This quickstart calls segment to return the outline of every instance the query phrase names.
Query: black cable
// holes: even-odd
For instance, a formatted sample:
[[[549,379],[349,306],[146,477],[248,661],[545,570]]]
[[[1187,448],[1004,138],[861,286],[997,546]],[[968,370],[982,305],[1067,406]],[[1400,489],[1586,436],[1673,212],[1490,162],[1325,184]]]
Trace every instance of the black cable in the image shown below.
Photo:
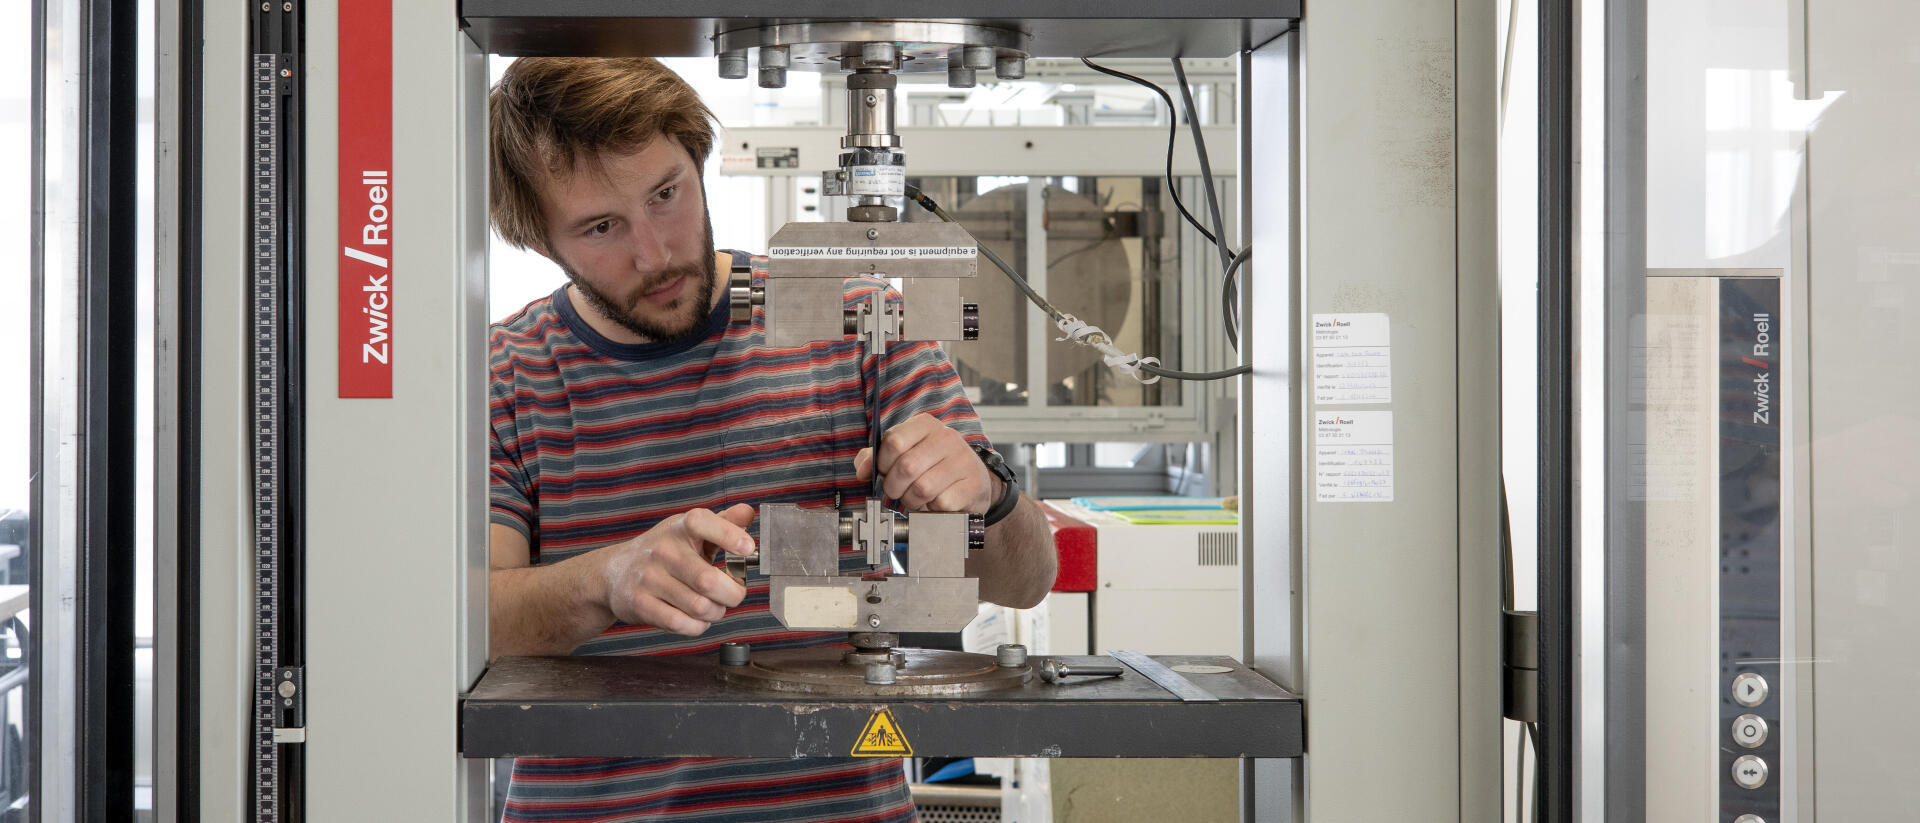
[[[1058,324],[1067,317],[1032,288],[1026,279],[987,246],[981,244],[977,249],[992,262],[1039,308]],[[1223,379],[1248,373],[1252,370],[1248,365],[1212,372],[1189,372],[1164,368],[1145,363],[1136,363],[1136,369],[1164,378],[1195,381]],[[908,183],[905,187],[906,197],[944,221],[958,223],[946,211],[916,186]],[[1102,331],[1099,342],[1112,343]]]
[[[1502,567],[1502,610],[1516,610],[1514,557],[1512,545],[1508,494],[1503,472],[1501,478],[1500,519],[1500,547]]]
[[[977,249],[1005,273],[1009,278],[1026,296],[1032,302],[1057,323],[1066,316],[1032,289],[1027,280],[1008,265],[989,247],[980,244]],[[945,222],[958,223],[949,213],[915,185],[906,183],[905,191],[908,198]]]
[[[1545,773],[1541,768],[1542,764],[1539,750],[1540,746],[1537,724],[1527,722],[1526,727],[1528,740],[1534,750],[1534,789],[1531,820],[1535,823],[1540,820],[1543,806],[1542,799],[1542,790],[1545,784]]]
[[[1203,184],[1216,234],[1200,224],[1179,199],[1172,172],[1172,159],[1179,118],[1174,110],[1171,97],[1163,88],[1139,77],[1104,67],[1082,57],[1083,64],[1096,71],[1141,85],[1156,92],[1169,108],[1169,136],[1166,165],[1166,176],[1170,195],[1183,218],[1211,243],[1219,256],[1223,271],[1223,316],[1231,348],[1238,349],[1238,319],[1237,306],[1231,298],[1233,277],[1237,261],[1243,261],[1248,249],[1243,249],[1239,254],[1231,253],[1221,239],[1226,233],[1206,147],[1182,64],[1178,58],[1171,58],[1181,92],[1187,121],[1193,136]]]
[[[1197,113],[1181,59],[1176,57],[1171,59],[1182,97],[1182,101],[1194,142],[1212,222],[1219,237],[1226,238],[1226,230],[1211,169],[1205,141],[1200,129]],[[1237,254],[1230,254],[1224,242],[1215,242],[1214,247],[1219,256],[1223,271],[1222,287],[1224,323],[1232,349],[1238,350],[1238,319],[1237,306],[1232,297],[1234,274],[1237,267],[1243,262],[1250,250],[1250,245]]]
[[[1178,211],[1192,227],[1210,242],[1218,246],[1221,241],[1191,214],[1179,197],[1172,169],[1174,148],[1177,137],[1178,116],[1170,95],[1161,87],[1145,79],[1096,64],[1086,58],[1081,58],[1083,64],[1095,71],[1140,85],[1157,93],[1166,104],[1169,114],[1169,135],[1166,157],[1165,177],[1168,187],[1168,192]]]
[[[1178,85],[1182,93],[1182,101],[1193,138],[1213,227],[1218,237],[1223,239],[1227,236],[1215,186],[1204,138],[1201,132],[1191,92],[1180,57],[1171,58]],[[1222,239],[1214,243],[1223,271],[1227,269],[1233,256]]]
[[[1141,363],[1137,367],[1142,371],[1164,378],[1191,381],[1208,381],[1228,378],[1250,373],[1252,370],[1250,365],[1244,365],[1222,370],[1206,372],[1190,372],[1163,368],[1150,364]]]
[[[1231,346],[1238,350],[1237,331],[1239,319],[1235,287],[1237,270],[1250,259],[1251,249],[1250,245],[1241,250],[1227,265],[1222,287],[1223,313],[1225,320],[1225,327]]]
[[[1534,802],[1532,802],[1532,823],[1540,822],[1540,790],[1546,787],[1546,771],[1540,771],[1540,725],[1536,723],[1522,723],[1526,729],[1526,741],[1534,750]],[[1523,772],[1520,777],[1525,777]]]

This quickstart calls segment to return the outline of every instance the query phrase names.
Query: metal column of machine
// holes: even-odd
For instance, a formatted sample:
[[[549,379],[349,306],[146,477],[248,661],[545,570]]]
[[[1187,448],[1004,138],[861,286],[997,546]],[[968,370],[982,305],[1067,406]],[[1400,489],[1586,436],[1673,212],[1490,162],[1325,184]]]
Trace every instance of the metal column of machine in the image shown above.
[[[298,288],[308,296],[301,340],[308,355],[304,372],[284,374],[307,389],[299,407],[309,449],[292,471],[305,480],[305,589],[304,720],[313,733],[298,745],[305,761],[306,792],[277,804],[277,819],[344,820],[366,817],[369,802],[391,819],[482,820],[487,812],[485,763],[457,756],[458,725],[448,703],[472,684],[485,659],[486,515],[485,156],[485,56],[457,30],[458,8],[452,0],[375,4],[359,0],[313,0],[301,9],[307,30],[296,42],[306,114],[299,132],[307,162],[300,186],[304,219],[283,228],[297,236]],[[247,373],[255,307],[247,297],[253,266],[254,123],[248,24],[259,3],[198,3],[203,35],[178,46],[199,53],[204,67],[199,135],[201,283],[199,465],[199,532],[198,723],[198,786],[157,788],[193,792],[201,820],[253,820],[261,787],[248,734],[255,704],[254,493],[248,468],[255,388]],[[387,397],[353,397],[339,389],[341,320],[368,317],[341,311],[333,298],[351,264],[340,243],[343,198],[361,217],[345,226],[358,239],[364,221],[388,215],[373,251],[384,263],[386,288],[373,308],[386,312],[391,390]],[[343,168],[342,132],[365,127],[342,113],[375,97],[365,83],[343,82],[343,64],[375,58],[392,104],[365,106],[390,115],[395,131],[375,137],[391,165]],[[349,50],[364,38],[342,33],[352,23],[391,33],[378,52]],[[361,181],[384,180],[378,193]]]
[[[1493,181],[1497,114],[1493,3],[1315,4],[1296,32],[1250,53],[1255,95],[1247,104],[1255,133],[1270,135],[1248,149],[1244,211],[1257,256],[1243,315],[1293,323],[1290,335],[1251,322],[1241,356],[1255,368],[1242,386],[1242,512],[1256,566],[1248,571],[1248,660],[1309,700],[1312,748],[1300,763],[1256,761],[1248,820],[1499,820],[1498,305]],[[1345,392],[1326,366],[1359,351],[1386,363],[1375,391]]]

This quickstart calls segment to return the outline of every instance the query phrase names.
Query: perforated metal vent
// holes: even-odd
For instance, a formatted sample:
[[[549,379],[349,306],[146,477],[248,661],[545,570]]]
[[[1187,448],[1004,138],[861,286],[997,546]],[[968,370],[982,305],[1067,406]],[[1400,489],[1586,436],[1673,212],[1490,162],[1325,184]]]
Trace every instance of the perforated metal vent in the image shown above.
[[[926,804],[917,806],[919,820],[923,823],[1000,823],[1001,819],[1000,810],[996,807],[980,807],[944,804]]]
[[[1197,565],[1204,567],[1213,566],[1238,566],[1238,534],[1233,532],[1207,532],[1197,535]]]

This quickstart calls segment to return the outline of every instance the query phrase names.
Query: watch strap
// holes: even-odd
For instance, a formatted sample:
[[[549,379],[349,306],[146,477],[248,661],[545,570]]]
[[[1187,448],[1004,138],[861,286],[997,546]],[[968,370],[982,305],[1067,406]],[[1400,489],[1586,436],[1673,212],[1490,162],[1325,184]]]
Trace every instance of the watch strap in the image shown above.
[[[1020,488],[1011,469],[1000,455],[990,449],[977,445],[973,447],[991,473],[1002,481],[1003,485],[1000,497],[992,504],[984,515],[986,525],[991,526],[1003,520],[1013,512],[1019,502]]]

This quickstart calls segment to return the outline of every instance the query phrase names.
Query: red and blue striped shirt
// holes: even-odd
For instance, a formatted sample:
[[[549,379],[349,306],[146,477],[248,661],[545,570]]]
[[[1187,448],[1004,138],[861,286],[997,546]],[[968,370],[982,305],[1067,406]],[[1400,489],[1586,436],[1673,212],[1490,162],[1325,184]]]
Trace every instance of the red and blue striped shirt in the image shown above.
[[[848,507],[864,501],[869,485],[854,478],[853,455],[868,443],[868,401],[874,363],[853,338],[782,349],[765,344],[764,315],[757,309],[752,325],[731,326],[724,301],[710,316],[705,336],[677,343],[619,344],[595,332],[575,311],[562,288],[491,328],[491,520],[526,534],[537,564],[552,563],[638,535],[663,519],[692,508],[780,502],[830,507],[839,493]],[[915,816],[899,763],[891,759],[522,759],[516,763],[506,811],[507,821],[911,821]],[[743,641],[765,649],[844,644],[844,633],[788,632],[770,615],[766,578],[748,578],[748,596],[701,636],[689,638],[645,626],[616,624],[576,650],[576,654],[712,654],[723,641]],[[922,412],[935,415],[976,443],[988,444],[947,356],[938,343],[898,343],[886,351],[881,406],[887,427]],[[884,283],[848,280],[848,306],[864,301]],[[849,570],[863,558],[846,554]]]

